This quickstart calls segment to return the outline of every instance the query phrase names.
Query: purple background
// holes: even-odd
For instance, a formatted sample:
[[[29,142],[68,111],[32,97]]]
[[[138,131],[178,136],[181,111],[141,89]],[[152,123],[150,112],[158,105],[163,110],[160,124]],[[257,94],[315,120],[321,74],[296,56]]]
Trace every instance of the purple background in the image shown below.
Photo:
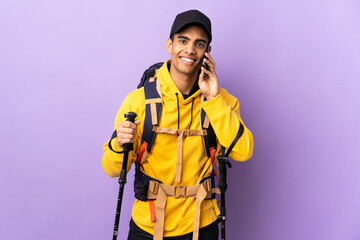
[[[266,240],[338,239],[360,240],[360,161],[359,132],[360,28],[360,1],[307,0],[299,1],[276,0],[266,1],[182,1],[115,1],[75,0],[29,1],[3,0],[0,4],[0,107],[1,112],[0,209],[0,239],[111,239],[118,187],[117,179],[112,179],[105,174],[101,167],[102,147],[112,133],[115,115],[125,95],[136,87],[143,70],[154,62],[166,60],[169,56],[164,47],[174,16],[181,11],[196,8],[207,14],[213,21],[213,53],[221,86],[226,88],[240,100],[242,118],[255,136],[255,149],[253,158],[245,163],[234,163],[229,175],[227,235],[229,239]],[[126,238],[133,199],[132,185],[133,175],[132,169],[126,187],[120,226],[120,239]]]

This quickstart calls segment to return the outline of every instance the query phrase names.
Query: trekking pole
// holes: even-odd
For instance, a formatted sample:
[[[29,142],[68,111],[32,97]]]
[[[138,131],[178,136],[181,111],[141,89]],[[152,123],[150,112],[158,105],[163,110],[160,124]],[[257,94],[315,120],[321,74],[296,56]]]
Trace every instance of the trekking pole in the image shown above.
[[[219,166],[218,167],[220,175],[220,180],[218,186],[221,193],[221,205],[220,214],[217,219],[221,222],[221,240],[225,240],[225,225],[226,217],[225,198],[225,194],[227,187],[226,176],[227,178],[227,165],[230,169],[232,166],[228,159],[223,150],[223,155],[221,155],[217,156]]]
[[[133,144],[129,143],[127,143],[123,145],[123,160],[122,169],[120,173],[119,181],[118,181],[120,185],[119,190],[116,213],[115,219],[113,236],[113,240],[116,240],[118,235],[118,231],[120,215],[122,202],[124,187],[127,181],[126,179],[127,171],[128,154],[133,148]],[[127,112],[129,113],[125,114],[125,118],[127,118],[127,121],[134,123],[137,114],[133,112]]]

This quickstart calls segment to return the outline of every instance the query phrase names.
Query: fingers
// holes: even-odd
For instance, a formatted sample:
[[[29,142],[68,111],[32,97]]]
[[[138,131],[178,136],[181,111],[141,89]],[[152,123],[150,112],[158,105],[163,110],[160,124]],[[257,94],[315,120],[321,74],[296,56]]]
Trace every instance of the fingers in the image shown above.
[[[205,56],[209,59],[207,60],[210,60],[214,65],[215,63],[210,53],[209,52],[205,52]]]
[[[120,147],[121,147],[126,143],[133,143],[135,139],[137,132],[137,127],[141,122],[140,120],[136,120],[134,123],[127,121],[119,122],[118,126],[116,130],[117,134],[117,142]]]
[[[212,73],[214,74],[215,72],[214,66],[209,60],[204,60],[204,62],[208,65],[208,69],[203,70],[206,72],[204,73],[208,75]],[[202,70],[204,67],[205,66],[202,66]]]
[[[119,122],[118,127],[119,129],[119,127],[122,128],[127,128],[136,129],[137,125],[136,124],[129,121],[121,121],[123,122]],[[135,120],[138,121],[140,120]]]
[[[208,59],[204,58],[204,61],[207,63],[211,70],[212,72],[215,68],[215,62],[211,56],[210,53],[206,52],[205,55]]]
[[[123,144],[128,143],[133,143],[135,139],[135,136],[131,134],[120,133],[117,137],[117,141],[119,146],[123,146]]]
[[[208,67],[208,69],[205,69],[202,65],[201,70],[202,70],[201,73],[205,73],[200,75],[199,78],[202,81],[209,78],[216,76],[215,69],[215,63],[213,59],[209,53],[207,51],[205,54],[206,58],[202,59],[204,60],[204,63],[206,63]],[[206,73],[206,77],[205,76]]]
[[[203,77],[204,73],[208,76],[212,75],[212,71],[210,69],[208,70],[203,67],[201,67],[201,71],[202,70],[200,74],[199,79],[202,79],[204,76]]]

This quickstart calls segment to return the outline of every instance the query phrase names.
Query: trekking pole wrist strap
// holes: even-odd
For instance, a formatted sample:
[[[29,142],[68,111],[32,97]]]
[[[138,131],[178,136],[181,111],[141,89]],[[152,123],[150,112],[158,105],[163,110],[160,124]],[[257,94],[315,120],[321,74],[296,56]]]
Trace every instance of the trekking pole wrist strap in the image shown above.
[[[108,143],[108,146],[111,151],[119,154],[123,153],[125,151],[115,151],[112,146],[111,141],[116,138],[117,138],[117,134],[116,130],[115,130],[112,135],[111,138]]]
[[[228,149],[226,153],[225,152],[225,147],[222,146],[222,155],[225,157],[229,157],[230,154],[232,150],[242,135],[244,131],[244,127],[242,123],[240,121],[240,124],[239,129],[235,138]]]

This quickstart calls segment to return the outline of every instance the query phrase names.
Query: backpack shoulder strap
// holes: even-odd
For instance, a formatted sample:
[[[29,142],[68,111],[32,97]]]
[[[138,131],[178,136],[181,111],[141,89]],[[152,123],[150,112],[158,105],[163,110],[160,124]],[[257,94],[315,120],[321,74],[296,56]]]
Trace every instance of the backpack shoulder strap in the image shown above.
[[[154,141],[157,134],[153,130],[153,126],[158,126],[161,117],[162,109],[162,104],[163,102],[162,97],[161,86],[155,74],[155,76],[149,78],[149,80],[144,83],[145,100],[146,110],[142,140],[142,142],[147,144],[146,148],[149,154],[150,153]]]
[[[209,119],[204,110],[205,109],[201,109],[201,125],[202,129],[207,131],[207,134],[203,137],[205,150],[208,157],[211,157],[211,148],[216,149],[216,136],[214,131],[210,123]]]
[[[200,113],[201,127],[202,129],[207,131],[207,133],[203,138],[204,146],[207,156],[211,158],[212,162],[214,162],[216,146],[216,136],[214,131],[210,123],[209,117],[207,115],[203,108],[202,107]],[[203,102],[207,100],[202,94],[201,97],[201,102]]]

